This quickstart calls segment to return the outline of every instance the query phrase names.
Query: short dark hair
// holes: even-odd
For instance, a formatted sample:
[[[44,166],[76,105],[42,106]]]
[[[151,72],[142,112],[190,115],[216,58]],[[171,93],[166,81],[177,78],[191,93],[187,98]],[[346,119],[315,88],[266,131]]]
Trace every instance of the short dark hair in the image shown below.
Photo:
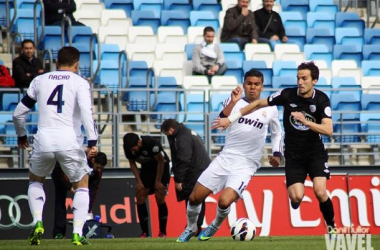
[[[24,45],[27,43],[32,43],[33,47],[35,47],[35,44],[33,40],[29,39],[24,39],[21,44],[21,48],[24,48]]]
[[[72,66],[77,62],[78,62],[80,58],[80,54],[78,50],[74,47],[70,46],[65,46],[67,47],[62,47],[58,52],[58,62],[59,66]]]
[[[130,151],[132,147],[136,146],[139,140],[141,139],[137,134],[133,133],[127,133],[123,138],[124,149]]]
[[[107,158],[106,154],[102,152],[98,152],[98,153],[94,158],[95,162],[101,164],[103,166],[107,165]]]
[[[206,35],[207,32],[214,32],[215,34],[215,31],[213,27],[209,26],[208,26],[204,28],[203,35]]]
[[[161,126],[161,132],[168,131],[169,131],[170,128],[176,129],[179,124],[176,120],[172,119],[168,119],[164,121]]]
[[[244,76],[244,81],[245,81],[247,77],[258,77],[262,79],[262,84],[264,81],[264,75],[259,71],[254,69],[250,69],[252,70],[247,71]]]
[[[317,67],[313,61],[308,61],[310,62],[304,62],[299,65],[297,71],[302,70],[309,70],[312,78],[312,80],[318,80],[319,78],[319,70],[318,65]]]

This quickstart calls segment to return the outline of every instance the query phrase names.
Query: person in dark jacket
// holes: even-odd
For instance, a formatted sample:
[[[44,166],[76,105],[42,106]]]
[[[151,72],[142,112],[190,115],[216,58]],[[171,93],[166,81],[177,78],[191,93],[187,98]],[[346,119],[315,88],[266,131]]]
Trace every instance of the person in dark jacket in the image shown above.
[[[238,4],[234,7],[228,9],[225,16],[224,21],[224,25],[222,31],[220,40],[224,43],[235,43],[239,44],[240,49],[243,50],[246,43],[258,43],[258,30],[255,21],[254,13],[248,9],[249,0],[238,0]]]
[[[45,11],[45,25],[61,25],[61,22],[64,16],[65,16],[69,17],[73,26],[83,26],[85,25],[80,22],[76,21],[73,15],[73,14],[76,10],[76,4],[74,0],[43,0]]]
[[[45,72],[43,68],[40,60],[34,56],[35,50],[35,44],[32,40],[26,39],[22,41],[21,46],[22,52],[19,57],[14,59],[12,67],[13,71],[12,76],[15,81],[15,87],[21,88],[28,88],[32,80],[37,76]]]
[[[160,233],[159,231],[158,237],[166,237],[166,230],[168,215],[168,211],[165,199],[167,192],[170,179],[169,164],[169,157],[168,157],[159,141],[150,136],[140,136],[134,133],[127,133],[123,139],[123,145],[125,156],[129,160],[130,166],[136,180],[135,194],[137,205],[137,210],[142,232],[139,238],[145,238],[149,237],[149,224],[148,226],[149,215],[145,201],[148,196],[154,194],[158,208],[159,222]],[[140,174],[136,162],[141,164]]]
[[[54,183],[55,189],[55,212],[53,232],[53,239],[62,239],[65,237],[66,229],[66,204],[67,190],[74,194],[74,190],[72,187],[72,185],[62,170],[59,163],[57,162],[51,176]],[[102,177],[103,168],[107,163],[107,156],[103,152],[99,152],[94,158],[88,159],[88,163],[89,167],[93,169],[89,177],[89,195],[90,199],[88,212],[90,217],[92,217],[92,210],[99,188]]]
[[[211,161],[202,141],[198,134],[187,128],[184,124],[180,123],[173,119],[166,119],[161,126],[161,132],[167,136],[171,150],[172,168],[175,182],[177,201],[185,200],[186,208],[188,203],[190,195],[196,183],[198,178],[205,169],[207,168]],[[205,201],[203,201],[201,210],[197,222],[198,231],[196,237],[201,231],[201,227],[203,223],[205,212]]]
[[[277,12],[273,10],[275,0],[263,0],[263,8],[259,9],[254,12],[256,24],[258,28],[259,32],[259,36],[258,43],[268,43],[271,47],[273,51],[275,46],[275,45],[282,42],[285,43],[288,41],[282,21],[280,16]]]

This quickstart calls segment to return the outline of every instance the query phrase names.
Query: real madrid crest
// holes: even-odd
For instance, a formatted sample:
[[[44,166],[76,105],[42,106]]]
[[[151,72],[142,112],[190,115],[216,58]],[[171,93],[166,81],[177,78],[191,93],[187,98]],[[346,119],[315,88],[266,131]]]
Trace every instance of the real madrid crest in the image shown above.
[[[267,116],[267,115],[266,111],[263,111],[262,116],[266,118]]]
[[[309,107],[311,112],[314,113],[316,110],[316,106],[314,105],[310,105]]]

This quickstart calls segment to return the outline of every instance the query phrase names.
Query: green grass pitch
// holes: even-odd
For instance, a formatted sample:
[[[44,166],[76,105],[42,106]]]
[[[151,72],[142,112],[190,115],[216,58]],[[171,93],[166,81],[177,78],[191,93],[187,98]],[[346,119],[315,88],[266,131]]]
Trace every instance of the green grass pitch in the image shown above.
[[[132,238],[98,239],[90,239],[91,245],[87,246],[72,246],[69,239],[60,240],[46,239],[42,239],[40,246],[32,246],[28,245],[27,240],[0,240],[0,250],[33,249],[59,250],[79,248],[88,249],[97,249],[101,250],[105,249],[116,250],[140,250],[144,249],[149,250],[176,250],[187,249],[206,250],[222,249],[228,250],[232,249],[267,250],[322,250],[327,249],[324,236],[295,236],[293,237],[256,237],[253,241],[247,242],[236,242],[228,237],[215,237],[206,242],[199,242],[196,238],[192,238],[189,242],[183,243],[176,243],[174,238],[150,238],[146,239]],[[374,250],[380,250],[380,235],[372,235],[372,240],[371,244]]]

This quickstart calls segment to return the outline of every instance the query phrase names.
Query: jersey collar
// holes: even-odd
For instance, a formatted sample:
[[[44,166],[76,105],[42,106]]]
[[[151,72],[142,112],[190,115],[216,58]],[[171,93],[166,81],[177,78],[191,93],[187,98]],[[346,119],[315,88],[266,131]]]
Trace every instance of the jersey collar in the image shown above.
[[[311,97],[309,98],[314,99],[316,93],[315,89],[313,89],[313,93]],[[300,96],[299,94],[299,90],[297,87],[297,95]]]

